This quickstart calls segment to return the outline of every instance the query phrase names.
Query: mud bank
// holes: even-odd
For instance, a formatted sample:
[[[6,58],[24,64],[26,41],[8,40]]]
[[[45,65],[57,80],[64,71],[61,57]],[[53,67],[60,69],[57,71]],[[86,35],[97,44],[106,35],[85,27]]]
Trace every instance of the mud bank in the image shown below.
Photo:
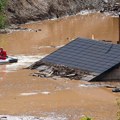
[[[100,12],[108,11],[112,11],[119,12],[120,10],[120,2],[116,0],[116,1],[113,2],[113,0],[46,0],[48,1],[42,0],[23,0],[19,1],[13,0],[9,0],[8,5],[6,12],[6,13],[8,17],[9,23],[15,24],[19,23],[17,24],[25,23],[29,21],[43,20],[46,19],[57,18],[68,15],[73,15],[80,12],[81,10],[85,10],[86,9],[91,10],[95,9],[97,11],[102,11]]]

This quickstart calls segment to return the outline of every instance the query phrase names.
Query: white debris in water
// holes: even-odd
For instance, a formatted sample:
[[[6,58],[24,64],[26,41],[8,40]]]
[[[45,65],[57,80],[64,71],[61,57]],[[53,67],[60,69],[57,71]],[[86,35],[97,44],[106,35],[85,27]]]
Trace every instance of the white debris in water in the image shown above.
[[[44,91],[45,92],[41,92],[41,94],[45,94],[46,95],[50,94],[50,92]]]
[[[82,10],[82,12],[81,10],[79,14],[82,15],[86,15],[97,12],[94,10]]]
[[[112,85],[100,84],[80,84],[79,87],[103,87],[110,86]]]
[[[38,56],[40,55],[32,56],[18,55],[20,56],[16,56],[14,57],[18,58],[18,62],[16,63],[9,64],[4,66],[4,69],[1,69],[2,72],[10,72],[20,69],[30,66],[31,64],[43,58],[45,56]]]
[[[36,117],[28,116],[29,117],[21,116],[22,117],[16,116],[10,116],[6,115],[8,116],[4,115],[6,116],[2,115],[0,116],[0,120],[40,120],[35,118]]]
[[[30,96],[40,94],[49,95],[51,93],[47,91],[40,92],[42,91],[37,91],[35,92],[25,93],[21,93],[20,96]]]
[[[36,95],[39,93],[34,92],[32,93],[22,93],[19,95],[23,96],[27,96]]]
[[[65,45],[61,45],[59,46],[41,46],[37,49],[46,48],[60,48],[64,46]]]
[[[80,84],[79,87],[90,87],[90,85],[86,84]]]
[[[41,46],[37,49],[46,48],[54,48],[56,46]]]
[[[66,117],[54,116],[55,115],[46,117],[41,117],[27,116],[14,116],[4,115],[0,115],[0,120],[68,120]]]
[[[106,3],[108,3],[108,0],[102,0]]]

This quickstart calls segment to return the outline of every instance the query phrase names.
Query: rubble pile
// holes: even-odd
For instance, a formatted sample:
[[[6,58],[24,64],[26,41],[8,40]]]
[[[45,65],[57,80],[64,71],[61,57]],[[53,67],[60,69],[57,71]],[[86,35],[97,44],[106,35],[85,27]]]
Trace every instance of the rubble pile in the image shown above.
[[[55,77],[53,76],[65,77],[71,79],[80,80],[83,76],[88,75],[89,75],[89,72],[87,71],[82,70],[78,69],[71,68],[66,66],[60,65],[54,65],[50,63],[47,63],[41,61],[37,62],[28,68],[33,69],[37,69],[37,72],[36,72],[32,74],[33,76],[42,77]]]

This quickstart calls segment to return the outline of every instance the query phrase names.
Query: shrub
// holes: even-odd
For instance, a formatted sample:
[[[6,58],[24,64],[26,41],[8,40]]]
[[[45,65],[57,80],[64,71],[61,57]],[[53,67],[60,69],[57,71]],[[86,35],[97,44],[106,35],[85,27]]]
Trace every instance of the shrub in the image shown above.
[[[3,12],[4,11],[7,4],[7,0],[0,0],[0,12]]]
[[[5,28],[6,22],[5,9],[7,4],[7,0],[0,0],[0,28]]]
[[[4,15],[0,15],[0,28],[5,28],[6,24],[6,17]]]

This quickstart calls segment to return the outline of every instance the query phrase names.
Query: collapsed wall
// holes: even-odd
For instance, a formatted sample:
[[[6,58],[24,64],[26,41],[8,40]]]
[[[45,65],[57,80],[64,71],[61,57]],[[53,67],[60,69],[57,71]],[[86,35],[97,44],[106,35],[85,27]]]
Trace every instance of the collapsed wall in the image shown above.
[[[101,11],[110,11],[108,10],[120,11],[120,9],[119,5],[115,6],[115,2],[116,3],[120,2],[119,0],[118,1],[116,0],[9,0],[8,3],[8,5],[6,11],[7,17],[8,15],[9,22],[14,24],[19,23],[24,23],[29,21],[33,21],[40,20],[48,19],[56,17],[56,18],[67,15],[72,15],[77,13],[81,11],[79,10],[90,9],[95,9]]]

